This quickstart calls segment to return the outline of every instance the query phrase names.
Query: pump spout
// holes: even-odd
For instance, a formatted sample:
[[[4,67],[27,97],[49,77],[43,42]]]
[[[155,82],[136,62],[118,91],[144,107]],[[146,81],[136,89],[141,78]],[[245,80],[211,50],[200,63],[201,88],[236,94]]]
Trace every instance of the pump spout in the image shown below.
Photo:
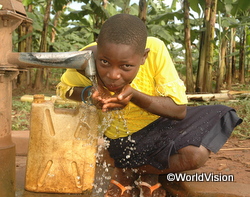
[[[96,70],[95,60],[93,52],[92,51],[90,59],[88,61],[88,65],[86,67],[85,71],[85,75],[89,78],[92,83],[93,87],[96,88],[97,86]]]
[[[90,78],[93,77],[95,77],[96,73],[95,59],[94,58],[93,52],[92,51],[91,56],[88,61],[88,64],[85,70],[85,75]]]
[[[8,57],[8,63],[13,65],[17,65],[20,68],[34,67],[39,68],[74,68],[80,70],[84,70],[86,67],[91,56],[92,51],[88,50],[84,51],[68,52],[54,52],[46,53],[48,52],[26,53],[28,52],[22,53],[10,53]]]

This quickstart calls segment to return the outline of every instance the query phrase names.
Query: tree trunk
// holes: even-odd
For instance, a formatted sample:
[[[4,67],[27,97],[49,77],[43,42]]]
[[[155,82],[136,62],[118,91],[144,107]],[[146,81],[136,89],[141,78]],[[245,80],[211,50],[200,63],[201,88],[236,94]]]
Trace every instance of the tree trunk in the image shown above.
[[[106,18],[104,18],[97,13],[95,13],[92,15],[93,19],[92,17],[93,21],[93,29],[100,29],[103,23],[105,22]],[[108,0],[102,0],[102,6],[105,10],[106,9],[108,4]],[[98,32],[97,34],[94,30],[93,33],[94,41],[96,41],[98,37]],[[95,0],[90,0],[92,1],[89,3],[93,4],[91,3],[95,1]]]
[[[206,61],[206,57],[208,41],[207,36],[208,38],[208,27],[210,14],[211,0],[206,0],[206,2],[204,14],[204,26],[203,28],[207,30],[203,31],[202,31],[201,35],[200,44],[200,51],[198,69],[196,83],[196,92],[204,92],[204,79],[206,74],[205,65]]]
[[[33,28],[33,24],[28,24],[27,29],[27,34],[29,35],[26,39],[26,49],[27,51],[25,52],[32,52],[32,36]],[[27,83],[29,87],[32,87],[32,79],[31,81],[33,70],[34,72],[34,68],[30,68],[29,70],[28,68],[26,75],[27,73]],[[33,9],[32,5],[28,5],[28,12],[32,13]]]
[[[245,46],[246,36],[245,27],[241,27],[243,28],[241,37],[240,38],[240,49],[239,64],[239,82],[240,84],[244,84],[245,81],[244,78],[245,60]]]
[[[50,42],[53,43],[55,42],[56,38],[56,31],[54,27],[57,27],[60,15],[61,15],[62,11],[57,11],[54,17],[53,22],[53,27],[51,31],[51,37]],[[49,88],[50,81],[51,75],[51,68],[47,68],[46,71],[46,78],[45,87],[47,91]],[[54,45],[50,45],[49,50],[49,52],[53,52],[54,51],[53,46]]]
[[[50,17],[50,13],[52,0],[47,0],[47,4],[45,13],[43,21],[43,29],[41,37],[40,50],[40,52],[47,52],[47,40],[48,28]],[[36,77],[34,87],[34,89],[41,90],[43,85],[43,81],[44,69],[40,68],[38,68],[36,73]]]
[[[57,27],[59,19],[59,18],[61,15],[62,11],[57,11],[54,17],[53,23],[53,27],[51,31],[51,40],[50,38],[51,43],[54,43],[56,39],[56,31],[54,27]],[[49,51],[52,52],[54,51],[52,46],[51,45]]]
[[[235,38],[234,40],[235,35],[235,31],[234,30],[236,29],[232,28],[231,27],[230,36],[230,43],[229,48],[228,52],[229,50],[229,55],[230,55],[228,59],[228,63],[227,67],[226,78],[227,89],[230,90],[231,90],[232,82],[232,78],[236,77],[234,75],[233,67],[235,67],[234,62],[234,56],[232,55],[234,51],[235,43]]]
[[[32,38],[32,24],[25,22],[23,22],[18,28],[18,38],[19,40],[22,39],[18,44],[18,52],[31,52]],[[13,85],[16,85],[18,87],[27,88],[28,85],[30,85],[30,69],[22,70],[21,68],[19,74],[17,77],[17,83],[15,84],[13,82]],[[26,38],[23,37],[27,36],[26,37]]]
[[[106,9],[108,4],[108,0],[103,0],[103,8]]]
[[[236,77],[236,67],[235,62],[236,58],[235,55],[233,55],[231,60],[232,62],[232,81],[235,81]],[[231,42],[232,53],[234,53],[236,48],[236,42],[235,40],[236,30],[237,29],[233,28],[230,30],[232,31],[232,35],[231,35],[233,38]]]
[[[146,23],[147,9],[147,4],[146,0],[140,0],[139,3],[139,12],[138,17],[145,23]]]
[[[124,4],[124,9],[122,11],[123,13],[128,14],[130,13],[130,7],[129,3],[130,5],[130,0],[123,0]]]
[[[208,33],[207,36],[208,41],[207,44],[207,53],[205,65],[205,69],[204,70],[206,74],[204,76],[203,88],[205,92],[212,92],[212,71],[214,62],[213,61],[214,42],[214,28],[216,19],[217,1],[218,0],[211,0],[210,5],[211,5],[210,13],[209,18],[207,29],[206,29]],[[210,0],[206,0],[209,1],[210,1]]]
[[[250,57],[249,53],[250,51],[249,47],[250,43],[250,30],[248,26],[246,26],[246,53],[245,58],[246,60],[245,65],[246,63],[246,68],[245,79],[249,79],[249,74],[250,68],[249,70]]]
[[[194,85],[193,76],[192,59],[191,47],[190,30],[189,13],[189,2],[188,0],[184,0],[184,23],[185,35],[184,39],[185,47],[185,51],[186,71],[186,82],[187,92],[192,93],[194,92]]]
[[[15,88],[19,87],[23,88],[27,87],[26,72],[27,71],[22,69],[20,70],[19,71],[19,75],[17,77],[16,83],[14,83],[15,79],[13,82],[13,88]],[[27,33],[26,31],[26,27],[25,23],[22,23],[18,28],[18,36],[19,40],[23,38]],[[26,47],[26,39],[21,40],[18,44],[18,52],[27,52]]]
[[[219,63],[219,67],[217,72],[217,76],[216,91],[218,93],[220,92],[223,82],[223,80],[225,75],[226,57],[226,53],[227,49],[228,41],[226,37],[226,35],[225,35],[222,40],[221,43],[220,50]]]
[[[205,48],[206,43],[205,45],[206,40],[205,37],[205,32],[203,32],[205,31],[201,32],[200,41],[199,58],[197,74],[196,79],[196,86],[195,91],[198,92],[202,92],[203,82],[204,71],[205,59],[205,53],[206,51],[204,50]]]

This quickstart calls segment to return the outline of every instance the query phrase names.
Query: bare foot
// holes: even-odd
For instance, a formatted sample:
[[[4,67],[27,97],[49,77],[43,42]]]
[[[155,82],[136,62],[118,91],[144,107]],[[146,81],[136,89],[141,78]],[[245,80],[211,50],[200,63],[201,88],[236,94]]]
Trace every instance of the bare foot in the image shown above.
[[[158,181],[158,176],[160,175],[148,174],[143,174],[145,175],[141,175],[141,182],[139,184],[141,192],[140,195],[144,197],[166,197],[166,190],[162,188],[160,183]]]
[[[134,182],[138,177],[131,169],[127,169],[115,168],[113,172],[111,181],[109,185],[107,193],[106,192],[105,197],[138,197],[139,195],[139,189],[135,187],[135,183]]]

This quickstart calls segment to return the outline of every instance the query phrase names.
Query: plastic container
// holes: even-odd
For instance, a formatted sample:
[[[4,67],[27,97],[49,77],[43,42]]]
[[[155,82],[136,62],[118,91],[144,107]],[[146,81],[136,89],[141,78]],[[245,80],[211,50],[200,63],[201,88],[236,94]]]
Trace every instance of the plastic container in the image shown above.
[[[32,105],[31,116],[29,149],[28,152],[26,174],[25,189],[31,191],[37,192],[58,193],[81,193],[87,190],[92,190],[95,174],[96,154],[97,150],[98,126],[98,118],[96,108],[83,104],[75,109],[55,108],[53,102],[49,101],[45,101],[43,95],[35,95]]]

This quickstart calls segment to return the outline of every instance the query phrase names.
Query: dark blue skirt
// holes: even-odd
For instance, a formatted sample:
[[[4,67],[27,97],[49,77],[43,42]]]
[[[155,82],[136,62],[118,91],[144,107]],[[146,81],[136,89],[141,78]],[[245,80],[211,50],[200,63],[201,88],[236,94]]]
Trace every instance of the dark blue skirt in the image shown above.
[[[191,145],[199,147],[201,145],[215,153],[221,148],[230,136],[235,127],[243,121],[237,116],[237,115],[234,109],[223,105],[209,105],[207,106],[187,107],[187,114],[185,118],[179,121],[161,117],[149,125],[128,137],[113,139],[106,138],[109,142],[108,150],[111,156],[115,161],[115,166],[121,168],[135,168],[144,165],[151,165],[159,169],[165,169],[169,167],[169,157],[174,154],[176,154],[178,150],[187,146]]]

